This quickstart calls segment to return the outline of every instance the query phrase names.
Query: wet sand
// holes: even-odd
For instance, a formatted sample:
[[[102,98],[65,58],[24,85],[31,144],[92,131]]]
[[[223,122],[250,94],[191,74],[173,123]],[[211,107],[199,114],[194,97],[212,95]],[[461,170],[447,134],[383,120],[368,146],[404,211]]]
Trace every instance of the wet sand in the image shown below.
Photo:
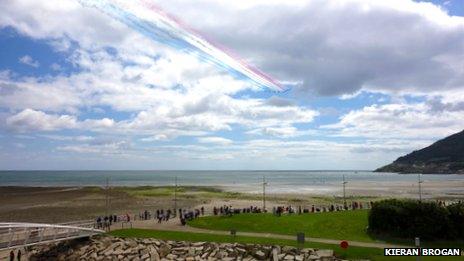
[[[92,219],[99,215],[104,215],[107,209],[106,204],[106,194],[103,189],[95,188],[56,188],[52,187],[44,188],[20,187],[0,187],[0,222],[36,222],[55,223],[80,220]],[[131,196],[126,193],[112,190],[109,194],[109,212],[119,214],[128,213],[137,213],[142,210],[147,209],[173,207],[172,198],[160,197],[152,197],[142,198]],[[185,207],[202,203],[195,200],[184,199],[178,202],[179,207]]]
[[[141,187],[131,188],[113,188],[107,193],[103,188],[95,187],[0,187],[0,222],[33,222],[56,223],[92,219],[107,212],[106,198],[108,194],[109,202],[108,213],[121,214],[127,213],[135,214],[145,210],[165,209],[174,207],[174,194],[172,188]],[[187,188],[180,188],[177,198],[177,208],[192,208],[203,206],[208,210],[214,206],[231,205],[235,207],[262,206],[262,193],[234,193],[206,187],[191,187]],[[388,182],[388,184],[378,184],[370,182],[359,182],[355,184],[347,184],[346,193],[348,200],[361,201],[373,201],[384,198],[400,197],[407,198],[418,198],[418,185],[404,182]],[[277,205],[310,206],[312,204],[326,205],[343,202],[341,185],[322,190],[302,190],[297,193],[283,193],[269,189],[266,196],[267,200],[267,206],[271,207]],[[443,182],[435,181],[422,184],[422,198],[451,200],[464,199],[464,182]]]
[[[346,196],[365,198],[388,198],[392,197],[403,198],[418,198],[419,192],[419,185],[417,181],[403,182],[405,181],[389,181],[385,182],[365,181],[351,181],[346,184]],[[327,183],[323,185],[307,186],[302,186],[297,189],[289,187],[281,187],[275,188],[271,186],[267,188],[268,193],[272,195],[278,195],[290,197],[343,197],[343,187],[341,182],[338,183]],[[464,180],[426,180],[425,174],[421,186],[422,198],[437,199],[464,199]],[[255,188],[225,187],[224,190],[229,191],[237,191],[243,193],[252,193],[257,194],[261,193],[260,188]],[[297,193],[288,193],[288,191],[297,191]]]

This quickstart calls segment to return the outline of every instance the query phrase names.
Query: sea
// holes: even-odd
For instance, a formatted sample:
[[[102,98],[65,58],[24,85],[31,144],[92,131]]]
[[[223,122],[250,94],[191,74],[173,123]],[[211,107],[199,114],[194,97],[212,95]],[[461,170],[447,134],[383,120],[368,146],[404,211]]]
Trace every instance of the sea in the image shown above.
[[[393,193],[397,190],[415,190],[419,183],[419,179],[426,189],[428,184],[435,184],[433,188],[438,191],[457,194],[464,193],[464,175],[439,175],[429,174],[425,175],[386,173],[378,173],[370,171],[268,171],[264,170],[256,171],[169,171],[156,170],[152,171],[0,171],[0,186],[47,187],[72,187],[95,186],[105,187],[108,180],[109,185],[114,187],[119,186],[174,186],[176,178],[179,186],[204,186],[215,187],[231,191],[254,193],[261,193],[263,186],[263,178],[266,184],[265,188],[270,193],[294,193],[323,194],[335,194],[340,193],[344,182],[347,190],[354,189],[361,191],[377,190]]]

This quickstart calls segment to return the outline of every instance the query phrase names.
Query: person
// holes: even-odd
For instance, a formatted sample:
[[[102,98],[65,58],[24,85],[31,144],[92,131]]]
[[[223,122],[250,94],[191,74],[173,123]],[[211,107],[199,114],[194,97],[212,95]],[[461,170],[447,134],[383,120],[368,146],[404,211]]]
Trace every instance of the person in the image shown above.
[[[21,258],[22,254],[20,249],[19,248],[17,255],[17,260],[20,261],[21,261]]]
[[[10,253],[10,259],[8,260],[13,261],[14,261],[15,255],[13,250],[11,250]]]
[[[108,216],[105,216],[104,218],[104,222],[105,228],[106,228],[109,221],[108,218]]]

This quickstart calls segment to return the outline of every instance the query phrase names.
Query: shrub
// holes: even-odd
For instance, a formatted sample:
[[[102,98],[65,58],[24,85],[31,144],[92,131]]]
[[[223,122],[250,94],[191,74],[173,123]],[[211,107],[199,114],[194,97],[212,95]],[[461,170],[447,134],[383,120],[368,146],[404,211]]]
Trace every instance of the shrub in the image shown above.
[[[374,203],[368,217],[369,225],[369,230],[374,233],[397,237],[406,238],[420,237],[426,239],[445,239],[464,238],[464,204],[455,204],[447,207],[443,207],[434,202],[421,202],[414,200],[404,200],[390,199]]]
[[[452,228],[450,232],[451,233],[453,238],[455,238],[464,239],[464,201],[463,203],[459,203],[448,206],[447,208],[449,212],[449,216],[451,228]]]

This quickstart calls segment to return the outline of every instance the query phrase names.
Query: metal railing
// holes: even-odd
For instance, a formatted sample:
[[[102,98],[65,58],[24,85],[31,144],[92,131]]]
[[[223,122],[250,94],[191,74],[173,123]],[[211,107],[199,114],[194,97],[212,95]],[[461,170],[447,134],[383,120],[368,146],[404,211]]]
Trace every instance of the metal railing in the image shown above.
[[[95,228],[93,221],[78,221],[76,222],[70,222],[62,224],[23,223],[0,223],[0,250],[4,250],[9,249],[49,243],[79,238],[86,237],[106,232]]]

